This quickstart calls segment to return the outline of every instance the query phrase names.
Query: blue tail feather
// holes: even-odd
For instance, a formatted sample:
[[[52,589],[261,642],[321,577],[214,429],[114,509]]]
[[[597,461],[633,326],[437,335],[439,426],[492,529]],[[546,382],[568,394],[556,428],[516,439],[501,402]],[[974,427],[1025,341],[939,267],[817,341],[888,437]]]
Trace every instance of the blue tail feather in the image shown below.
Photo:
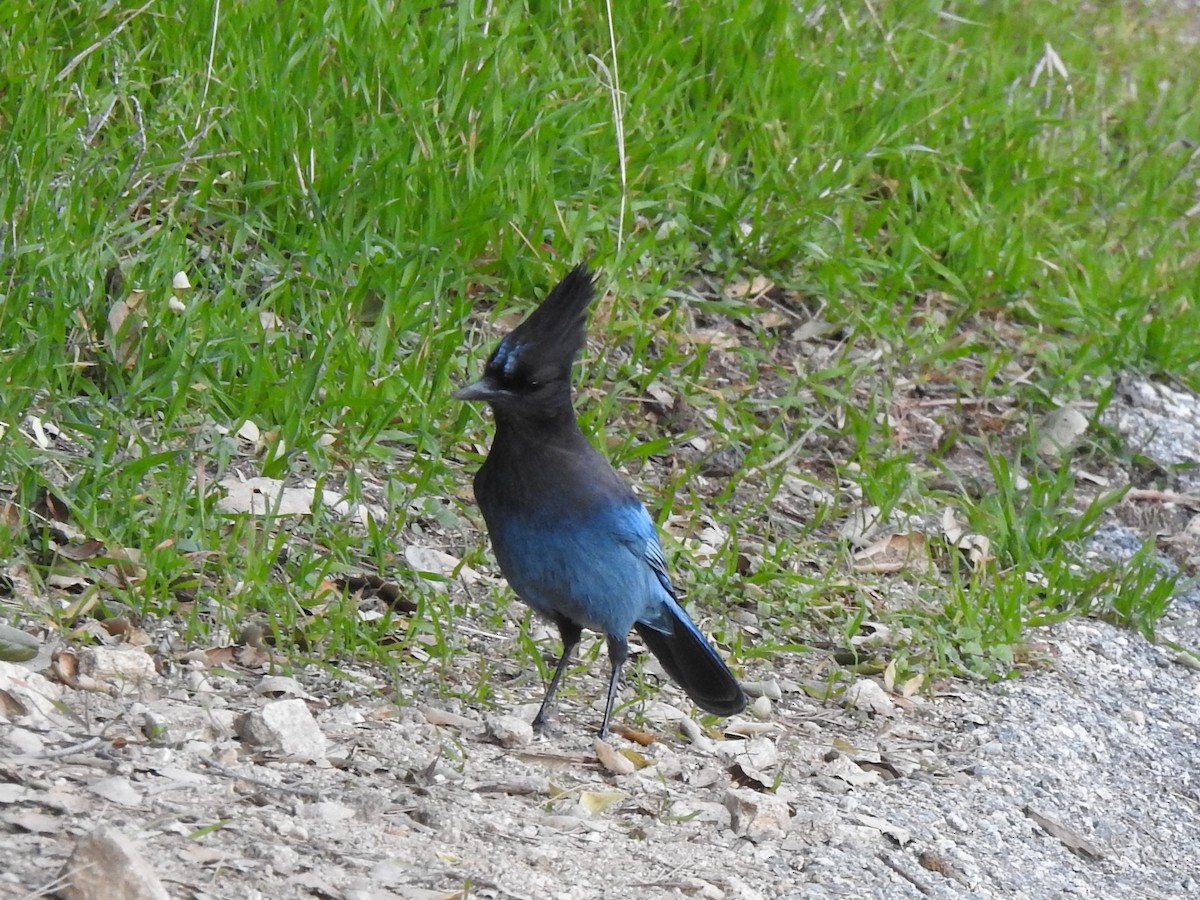
[[[721,657],[679,605],[672,601],[664,605],[654,624],[639,622],[633,627],[667,673],[699,707],[711,713],[726,716],[741,712],[745,708],[746,698],[738,682]]]

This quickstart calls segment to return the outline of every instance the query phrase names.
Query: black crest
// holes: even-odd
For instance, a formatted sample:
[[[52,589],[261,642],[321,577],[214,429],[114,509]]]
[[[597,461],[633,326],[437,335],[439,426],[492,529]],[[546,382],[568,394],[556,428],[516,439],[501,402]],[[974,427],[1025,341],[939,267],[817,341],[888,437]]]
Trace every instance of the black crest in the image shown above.
[[[594,297],[594,276],[583,263],[569,272],[530,315],[501,341],[489,359],[486,368],[486,375],[501,384],[533,386],[568,377],[572,363],[585,344],[588,307]]]

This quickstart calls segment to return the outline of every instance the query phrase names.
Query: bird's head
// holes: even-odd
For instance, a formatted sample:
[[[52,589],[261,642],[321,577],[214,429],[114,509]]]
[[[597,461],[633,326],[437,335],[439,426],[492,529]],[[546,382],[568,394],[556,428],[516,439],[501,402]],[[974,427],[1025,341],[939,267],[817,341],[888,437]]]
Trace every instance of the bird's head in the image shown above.
[[[498,413],[536,417],[560,412],[564,404],[569,408],[571,366],[585,343],[587,310],[594,296],[594,277],[582,263],[569,272],[530,315],[498,344],[488,360],[481,379],[454,392],[455,399],[488,402]]]

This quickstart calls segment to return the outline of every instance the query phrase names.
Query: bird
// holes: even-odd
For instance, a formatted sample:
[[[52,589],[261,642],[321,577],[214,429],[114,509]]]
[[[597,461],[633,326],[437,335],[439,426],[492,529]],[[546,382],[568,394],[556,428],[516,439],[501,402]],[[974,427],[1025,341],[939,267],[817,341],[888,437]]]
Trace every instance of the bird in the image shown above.
[[[525,320],[503,337],[488,358],[481,377],[453,393],[457,400],[486,402],[494,412],[495,436],[474,480],[474,495],[501,571],[512,589],[534,611],[557,627],[564,647],[532,725],[544,732],[557,690],[585,629],[604,635],[611,671],[599,737],[606,738],[623,668],[629,657],[628,633],[634,630],[670,676],[698,707],[716,715],[731,716],[745,709],[746,695],[722,657],[685,612],[670,578],[655,522],[631,488],[584,435],[575,414],[571,383],[573,364],[586,342],[587,311],[595,295],[595,276],[584,263],[570,270]]]

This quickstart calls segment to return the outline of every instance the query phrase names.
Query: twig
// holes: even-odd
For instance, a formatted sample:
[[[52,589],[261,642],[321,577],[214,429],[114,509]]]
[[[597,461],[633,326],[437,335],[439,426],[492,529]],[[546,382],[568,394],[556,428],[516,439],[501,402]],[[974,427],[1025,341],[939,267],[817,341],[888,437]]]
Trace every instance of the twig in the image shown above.
[[[912,873],[908,872],[897,862],[889,854],[881,852],[878,857],[887,867],[914,886],[920,893],[928,896],[932,895],[932,891],[930,887]]]
[[[823,417],[813,424],[801,437],[772,459],[758,465],[747,468],[740,477],[744,479],[765,471],[772,469],[788,461],[800,452],[819,429],[827,423],[829,417]]]
[[[269,791],[278,791],[304,797],[315,800],[320,799],[320,792],[315,789],[306,787],[294,787],[287,785],[275,783],[237,772],[208,759],[200,758],[198,763],[224,777],[243,781]]]
[[[1148,489],[1130,489],[1126,495],[1127,500],[1161,503],[1176,503],[1194,509],[1200,509],[1200,495],[1177,492]]]
[[[200,106],[201,111],[198,115],[195,128],[199,129],[204,117],[207,97],[212,79],[215,50],[220,11],[220,0],[214,0],[213,15],[213,23],[208,57],[206,67],[205,77]]]
[[[609,91],[618,153],[619,176],[621,189],[617,235],[617,251],[621,250],[623,243],[624,224],[627,206],[627,173],[622,91],[620,86],[618,58],[611,0],[605,0],[607,22],[612,60],[611,70],[603,61],[594,55],[590,56],[594,63],[604,74]]]
[[[980,397],[956,396],[958,397],[920,399],[910,404],[915,408],[924,408],[953,407],[959,406],[968,407],[974,407],[1013,402],[1011,398],[1001,397]]]
[[[136,96],[131,94],[128,98],[133,110],[134,118],[136,125],[136,150],[134,158],[130,166],[125,185],[118,196],[126,196],[134,184],[137,173],[144,158],[147,148],[147,140],[143,114],[141,105]]]
[[[91,749],[96,746],[101,742],[101,738],[97,736],[93,736],[77,744],[52,750],[46,751],[37,756],[41,759],[51,759],[64,757]]]
[[[33,892],[25,895],[19,900],[38,900],[38,898],[53,897],[59,896],[62,889],[71,885],[74,877],[78,874],[95,865],[90,863],[89,865],[75,868],[68,872],[61,874],[51,881],[44,883],[41,887],[35,888]]]
[[[897,69],[902,75],[905,74],[904,68],[899,59],[893,47],[886,31],[871,0],[864,0],[864,4],[870,17],[879,31],[885,47],[890,58]]]
[[[126,206],[125,215],[133,216],[138,208],[144,203],[158,186],[173,172],[181,172],[194,161],[206,158],[212,158],[215,154],[206,154],[202,156],[192,156],[193,152],[214,124],[210,116],[204,124],[181,148],[179,163],[156,178],[150,173],[145,173],[135,182],[127,187],[124,196],[128,196],[131,191],[140,186],[144,185],[138,195]]]
[[[144,12],[156,1],[148,0],[144,5],[131,13],[110,32],[73,57],[67,64],[55,77],[55,81],[63,81],[79,65],[89,56],[122,31],[127,25]]]

